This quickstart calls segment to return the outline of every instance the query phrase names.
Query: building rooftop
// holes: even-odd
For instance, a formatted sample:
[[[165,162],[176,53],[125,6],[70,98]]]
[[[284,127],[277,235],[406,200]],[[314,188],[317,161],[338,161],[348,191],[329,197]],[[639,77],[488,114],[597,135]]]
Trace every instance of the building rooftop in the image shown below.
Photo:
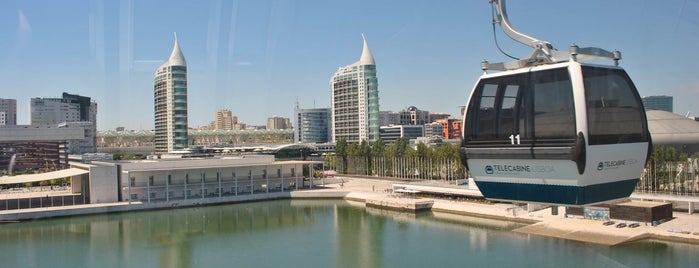
[[[209,158],[196,158],[198,159],[188,158],[161,159],[128,161],[122,161],[116,162],[122,166],[122,171],[147,171],[170,170],[180,170],[202,168],[224,168],[244,166],[259,166],[279,164],[307,164],[313,161],[276,161],[272,155],[246,155],[244,156]]]

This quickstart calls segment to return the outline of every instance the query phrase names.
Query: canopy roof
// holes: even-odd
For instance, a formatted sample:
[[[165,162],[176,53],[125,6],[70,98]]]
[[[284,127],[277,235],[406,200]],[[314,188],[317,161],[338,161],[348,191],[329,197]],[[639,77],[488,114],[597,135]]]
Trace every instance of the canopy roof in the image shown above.
[[[17,184],[31,182],[43,181],[62,178],[75,176],[79,175],[88,174],[90,171],[86,170],[75,168],[66,169],[57,171],[43,173],[12,176],[4,176],[0,177],[0,184]]]

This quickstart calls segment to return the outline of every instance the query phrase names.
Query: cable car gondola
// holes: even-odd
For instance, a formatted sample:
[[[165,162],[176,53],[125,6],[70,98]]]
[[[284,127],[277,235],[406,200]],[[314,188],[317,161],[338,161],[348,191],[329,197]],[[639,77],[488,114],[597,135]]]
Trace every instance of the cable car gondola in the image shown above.
[[[610,52],[597,48],[580,48],[574,45],[566,52],[555,50],[551,44],[520,33],[510,26],[505,9],[505,0],[492,0],[497,16],[496,21],[510,38],[534,48],[534,52],[528,58],[506,63],[482,63],[484,72],[471,92],[464,118],[461,152],[462,163],[467,167],[484,197],[491,200],[572,205],[587,205],[628,197],[638,182],[651,147],[651,141],[642,101],[632,81],[618,62],[621,57],[618,51]],[[612,59],[615,65],[603,65],[582,62],[589,59]],[[502,72],[488,73],[489,69]]]

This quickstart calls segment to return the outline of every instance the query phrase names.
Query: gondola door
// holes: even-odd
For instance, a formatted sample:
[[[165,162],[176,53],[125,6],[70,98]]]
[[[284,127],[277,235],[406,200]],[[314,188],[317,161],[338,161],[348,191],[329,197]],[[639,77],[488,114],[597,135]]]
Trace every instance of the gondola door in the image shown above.
[[[526,109],[526,104],[531,102],[526,89],[529,83],[529,73],[522,73],[516,75],[483,79],[477,86],[470,101],[466,116],[464,144],[467,149],[468,158],[473,159],[531,159],[531,136],[528,130],[531,126],[527,114],[531,112]]]

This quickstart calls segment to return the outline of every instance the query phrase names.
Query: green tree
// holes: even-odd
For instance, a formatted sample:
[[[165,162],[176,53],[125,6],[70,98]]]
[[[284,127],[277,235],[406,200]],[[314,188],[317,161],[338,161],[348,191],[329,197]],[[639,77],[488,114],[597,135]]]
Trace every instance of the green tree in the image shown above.
[[[381,157],[385,156],[386,148],[386,146],[385,142],[381,139],[379,139],[372,144],[371,153],[373,157]]]
[[[432,150],[423,143],[418,143],[416,153],[417,151],[417,157],[424,158],[428,158],[431,154]]]
[[[347,171],[347,150],[348,144],[346,140],[345,139],[341,139],[337,141],[335,149],[336,159],[339,162],[335,165],[339,167],[338,172],[344,175]]]

